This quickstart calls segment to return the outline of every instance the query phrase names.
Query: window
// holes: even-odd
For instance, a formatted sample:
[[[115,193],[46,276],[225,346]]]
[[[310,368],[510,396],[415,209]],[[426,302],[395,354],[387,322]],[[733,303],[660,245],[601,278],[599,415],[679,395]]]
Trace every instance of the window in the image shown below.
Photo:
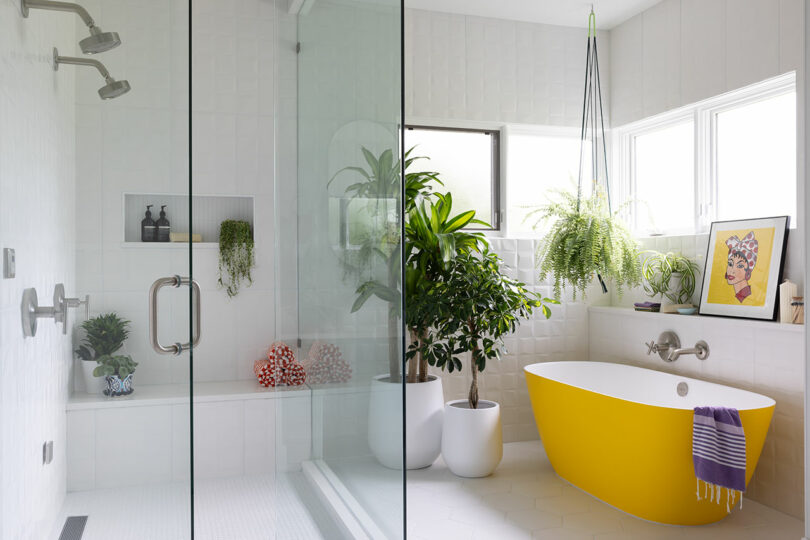
[[[635,197],[634,202],[636,231],[653,234],[663,231],[671,233],[688,232],[694,228],[695,222],[694,202],[695,198],[694,165],[694,122],[690,119],[634,136],[633,144]]]
[[[715,149],[717,188],[716,202],[717,220],[743,219],[754,216],[796,215],[796,96],[794,91],[728,109],[716,114],[716,145]],[[767,189],[756,188],[767,184]]]
[[[533,133],[509,130],[506,140],[507,144],[506,173],[507,202],[506,215],[508,236],[524,236],[536,234],[532,226],[538,221],[531,213],[537,209],[549,203],[554,197],[553,190],[571,191],[576,190],[580,153],[580,144],[579,133],[572,133],[568,136],[556,134]],[[590,171],[590,158],[583,169]],[[589,159],[590,155],[586,150],[585,157]]]
[[[712,221],[784,215],[790,215],[794,227],[797,207],[796,102],[795,73],[782,76],[614,130],[616,145],[616,184],[624,200],[631,202],[632,222],[638,234],[690,234],[707,232]]]
[[[499,207],[500,177],[499,152],[499,132],[495,130],[485,130],[408,126],[405,135],[405,149],[416,147],[411,156],[428,156],[430,161],[424,160],[418,165],[422,169],[438,172],[445,186],[438,186],[439,191],[453,193],[454,212],[472,209],[476,211],[476,217],[491,224],[493,230],[500,230]]]

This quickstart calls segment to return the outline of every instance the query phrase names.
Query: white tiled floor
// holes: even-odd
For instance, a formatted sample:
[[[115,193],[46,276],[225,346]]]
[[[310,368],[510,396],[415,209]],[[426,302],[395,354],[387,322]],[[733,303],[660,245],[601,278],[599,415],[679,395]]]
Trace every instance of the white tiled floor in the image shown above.
[[[195,540],[329,540],[341,537],[300,473],[289,473],[274,481],[269,475],[198,481],[195,485]],[[56,540],[67,515],[88,515],[88,520],[82,540],[189,540],[189,490],[187,484],[173,484],[69,493],[52,536]]]
[[[726,519],[713,525],[698,527],[679,527],[659,525],[640,520],[614,509],[561,480],[553,471],[540,442],[506,443],[503,462],[491,477],[480,479],[464,479],[454,476],[440,459],[430,468],[408,472],[408,540],[496,539],[505,540],[530,538],[549,540],[651,540],[655,539],[746,540],[798,540],[802,538],[803,522],[749,500],[744,501],[742,510],[736,510]]]

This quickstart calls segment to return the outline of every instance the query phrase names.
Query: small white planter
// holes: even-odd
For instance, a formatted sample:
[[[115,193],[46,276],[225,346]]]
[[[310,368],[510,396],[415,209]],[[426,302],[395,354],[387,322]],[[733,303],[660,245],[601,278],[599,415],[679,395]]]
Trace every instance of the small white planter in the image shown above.
[[[479,400],[478,409],[470,409],[467,399],[446,402],[442,439],[442,456],[451,471],[458,476],[474,478],[488,476],[496,469],[502,459],[503,451],[502,429],[499,404],[491,401]]]
[[[406,384],[406,469],[417,469],[430,466],[438,457],[441,451],[443,404],[444,399],[441,379],[435,376],[429,376],[427,382]],[[389,383],[387,375],[374,377],[371,388],[368,433],[370,448],[379,462],[386,467],[394,469],[402,469],[402,392],[400,383]]]
[[[106,386],[105,377],[97,377],[93,376],[93,370],[98,366],[98,362],[92,361],[80,360],[84,382],[85,382],[85,391],[90,394],[101,394]]]

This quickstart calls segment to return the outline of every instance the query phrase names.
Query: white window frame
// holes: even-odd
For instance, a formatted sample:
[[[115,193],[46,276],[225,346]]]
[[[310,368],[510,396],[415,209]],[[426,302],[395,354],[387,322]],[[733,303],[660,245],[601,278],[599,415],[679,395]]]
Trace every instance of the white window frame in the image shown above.
[[[632,201],[628,206],[628,215],[624,216],[632,226],[635,235],[640,235],[642,229],[638,221],[638,202],[636,198],[635,145],[636,137],[690,120],[694,122],[694,144],[695,220],[693,226],[662,232],[667,236],[708,233],[712,221],[716,221],[718,184],[717,161],[717,118],[720,113],[767,99],[797,91],[795,71],[699,102],[612,129],[612,137],[614,144],[611,188],[621,203]],[[797,207],[799,192],[799,168],[797,162]],[[796,226],[796,220],[791,220],[791,228]]]

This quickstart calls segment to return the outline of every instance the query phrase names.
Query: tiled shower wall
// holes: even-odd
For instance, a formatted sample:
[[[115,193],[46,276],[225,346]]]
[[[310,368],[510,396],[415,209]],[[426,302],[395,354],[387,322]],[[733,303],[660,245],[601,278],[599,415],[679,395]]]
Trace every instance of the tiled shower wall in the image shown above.
[[[0,539],[46,539],[65,494],[65,411],[71,371],[71,341],[51,319],[40,320],[36,337],[24,339],[20,321],[20,304],[24,288],[35,287],[41,306],[51,306],[55,283],[64,283],[68,295],[75,293],[74,264],[75,233],[74,220],[75,90],[73,65],[54,72],[52,65],[53,46],[71,55],[77,49],[72,18],[66,14],[31,10],[29,19],[22,19],[17,0],[0,0],[0,217],[0,248],[16,248],[17,269],[15,279],[0,279],[0,479]],[[48,466],[42,464],[42,444],[49,439],[54,442],[54,461]]]

